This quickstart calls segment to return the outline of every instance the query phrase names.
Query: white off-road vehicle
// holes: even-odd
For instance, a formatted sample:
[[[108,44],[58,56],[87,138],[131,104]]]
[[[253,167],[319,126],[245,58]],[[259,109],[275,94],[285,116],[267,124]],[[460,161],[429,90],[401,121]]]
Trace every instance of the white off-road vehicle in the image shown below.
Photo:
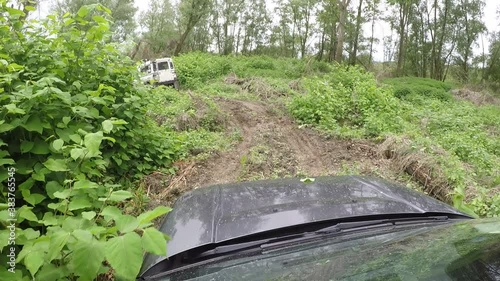
[[[155,85],[167,85],[172,86],[176,89],[179,89],[179,83],[175,71],[173,62],[171,58],[160,58],[158,59],[145,61],[140,67],[140,70],[142,73],[141,81],[145,83],[152,83]]]

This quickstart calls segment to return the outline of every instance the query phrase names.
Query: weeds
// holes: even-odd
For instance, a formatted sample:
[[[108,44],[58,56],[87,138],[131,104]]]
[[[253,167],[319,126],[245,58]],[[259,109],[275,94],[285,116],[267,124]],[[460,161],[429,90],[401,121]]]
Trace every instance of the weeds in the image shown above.
[[[450,93],[451,85],[446,83],[427,79],[405,77],[384,80],[389,85],[379,87],[371,74],[355,68],[337,68],[335,72],[319,77],[306,79],[304,83],[305,95],[295,95],[289,105],[289,110],[301,123],[314,125],[335,135],[350,138],[370,138],[382,140],[394,138],[405,141],[401,146],[397,146],[390,156],[400,163],[401,170],[406,171],[424,185],[428,193],[443,200],[453,201],[456,207],[464,211],[482,216],[499,216],[498,206],[500,194],[488,190],[497,190],[500,180],[500,141],[498,137],[500,125],[500,110],[497,106],[489,105],[478,107],[466,101],[454,99]],[[486,192],[490,197],[483,196]]]

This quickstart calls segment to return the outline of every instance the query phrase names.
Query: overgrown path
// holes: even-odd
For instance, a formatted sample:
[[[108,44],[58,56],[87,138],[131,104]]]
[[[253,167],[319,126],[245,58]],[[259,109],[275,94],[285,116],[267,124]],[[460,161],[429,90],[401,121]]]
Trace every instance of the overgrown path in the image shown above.
[[[377,154],[375,145],[367,141],[355,140],[341,140],[322,135],[309,128],[302,128],[291,119],[277,104],[260,101],[246,101],[233,99],[217,98],[216,102],[220,108],[227,116],[226,133],[231,134],[237,133],[241,136],[240,141],[229,150],[215,153],[204,160],[182,162],[177,164],[179,169],[175,177],[169,179],[168,184],[164,184],[162,190],[156,190],[156,200],[164,200],[171,201],[184,192],[193,188],[239,181],[300,176],[312,177],[326,175],[352,174],[350,173],[385,175],[390,172],[390,161]]]

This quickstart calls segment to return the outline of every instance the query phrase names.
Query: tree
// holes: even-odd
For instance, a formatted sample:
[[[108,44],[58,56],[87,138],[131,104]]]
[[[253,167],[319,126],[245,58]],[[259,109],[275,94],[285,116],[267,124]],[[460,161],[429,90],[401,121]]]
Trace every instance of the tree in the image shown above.
[[[472,48],[480,34],[487,30],[482,20],[484,4],[483,0],[460,0],[455,11],[455,16],[457,20],[457,28],[463,32],[457,32],[457,54],[455,58],[456,63],[460,66],[459,78],[465,83],[467,83],[469,79],[469,66],[471,62],[473,54],[472,52]]]
[[[271,21],[267,9],[265,0],[248,0],[246,5],[243,18],[241,22],[242,32],[242,47],[241,49],[242,53],[248,53],[253,50],[257,50],[262,49],[269,39],[267,34],[270,30],[270,25]]]
[[[173,55],[178,55],[182,50],[188,36],[195,27],[200,21],[203,17],[207,16],[212,5],[212,1],[208,0],[181,0],[179,4],[179,8],[180,18],[179,25],[180,36]]]
[[[279,55],[283,56],[292,57],[296,56],[295,36],[295,32],[293,29],[293,23],[291,19],[291,7],[283,0],[278,1],[278,7],[275,8],[275,12],[278,16],[279,20],[277,25],[273,27],[271,37],[271,43],[279,49]]]
[[[401,76],[404,65],[405,55],[405,45],[407,37],[407,31],[409,20],[410,14],[412,10],[415,0],[388,0],[389,4],[395,7],[397,17],[395,18],[396,22],[395,26],[398,32],[398,42],[397,65],[396,74]]]
[[[373,61],[374,43],[378,42],[378,39],[374,38],[375,23],[378,18],[378,14],[381,12],[378,9],[379,3],[380,5],[380,0],[371,0],[373,1],[368,1],[368,15],[371,19],[371,36],[369,39],[369,64],[371,65]]]
[[[334,61],[336,56],[337,34],[337,29],[339,17],[339,11],[338,6],[336,0],[324,0],[320,3],[321,7],[318,14],[319,28],[321,32],[319,47],[319,51],[317,57],[318,59],[322,60],[325,52],[327,61]]]
[[[136,24],[134,17],[137,9],[134,5],[134,0],[57,0],[52,10],[54,10],[57,14],[62,15],[66,13],[66,12],[75,13],[84,5],[95,4],[99,3],[111,10],[113,19],[111,27],[113,41],[123,41],[129,38],[135,34]]]
[[[363,0],[359,0],[358,8],[357,12],[355,30],[353,48],[352,52],[350,56],[350,63],[351,65],[355,65],[357,56],[359,40],[361,28],[362,20],[362,14]]]
[[[313,0],[291,0],[287,3],[290,7],[292,19],[293,31],[292,37],[297,40],[299,45],[300,51],[300,56],[301,58],[305,57],[306,53],[308,39],[310,38],[313,25],[312,19],[312,15],[315,11],[316,6],[316,2]]]
[[[151,50],[151,54],[148,56],[155,55],[171,55],[173,51],[178,35],[176,31],[175,16],[174,8],[169,0],[154,0],[149,3],[148,10],[140,14],[140,25],[145,31],[143,32],[141,41],[146,43]]]
[[[337,0],[338,8],[338,15],[339,15],[338,19],[337,40],[335,56],[336,61],[340,63],[342,62],[343,58],[344,39],[348,12],[348,7],[351,1],[352,0]]]
[[[497,89],[500,85],[500,32],[496,32],[498,33],[493,34],[490,41],[489,56],[487,62],[487,68],[485,72],[485,80],[495,84],[496,84]]]

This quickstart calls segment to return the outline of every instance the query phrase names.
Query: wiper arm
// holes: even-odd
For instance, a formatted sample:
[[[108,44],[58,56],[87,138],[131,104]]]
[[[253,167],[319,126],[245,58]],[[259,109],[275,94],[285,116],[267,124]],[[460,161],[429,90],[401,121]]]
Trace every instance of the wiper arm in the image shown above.
[[[399,224],[404,224],[420,222],[447,221],[450,218],[447,216],[430,216],[428,217],[415,217],[403,218],[383,219],[363,221],[346,222],[342,222],[322,229],[317,230],[313,233],[320,234],[327,234],[331,233],[340,232],[344,230],[357,229],[369,228],[373,226],[380,226],[387,225],[387,226]]]
[[[291,235],[288,235],[274,238],[270,238],[252,241],[233,244],[218,246],[212,249],[204,251],[193,256],[189,259],[197,259],[226,254],[250,249],[254,248],[258,248],[264,244],[285,241],[302,237],[305,234],[295,234]]]

